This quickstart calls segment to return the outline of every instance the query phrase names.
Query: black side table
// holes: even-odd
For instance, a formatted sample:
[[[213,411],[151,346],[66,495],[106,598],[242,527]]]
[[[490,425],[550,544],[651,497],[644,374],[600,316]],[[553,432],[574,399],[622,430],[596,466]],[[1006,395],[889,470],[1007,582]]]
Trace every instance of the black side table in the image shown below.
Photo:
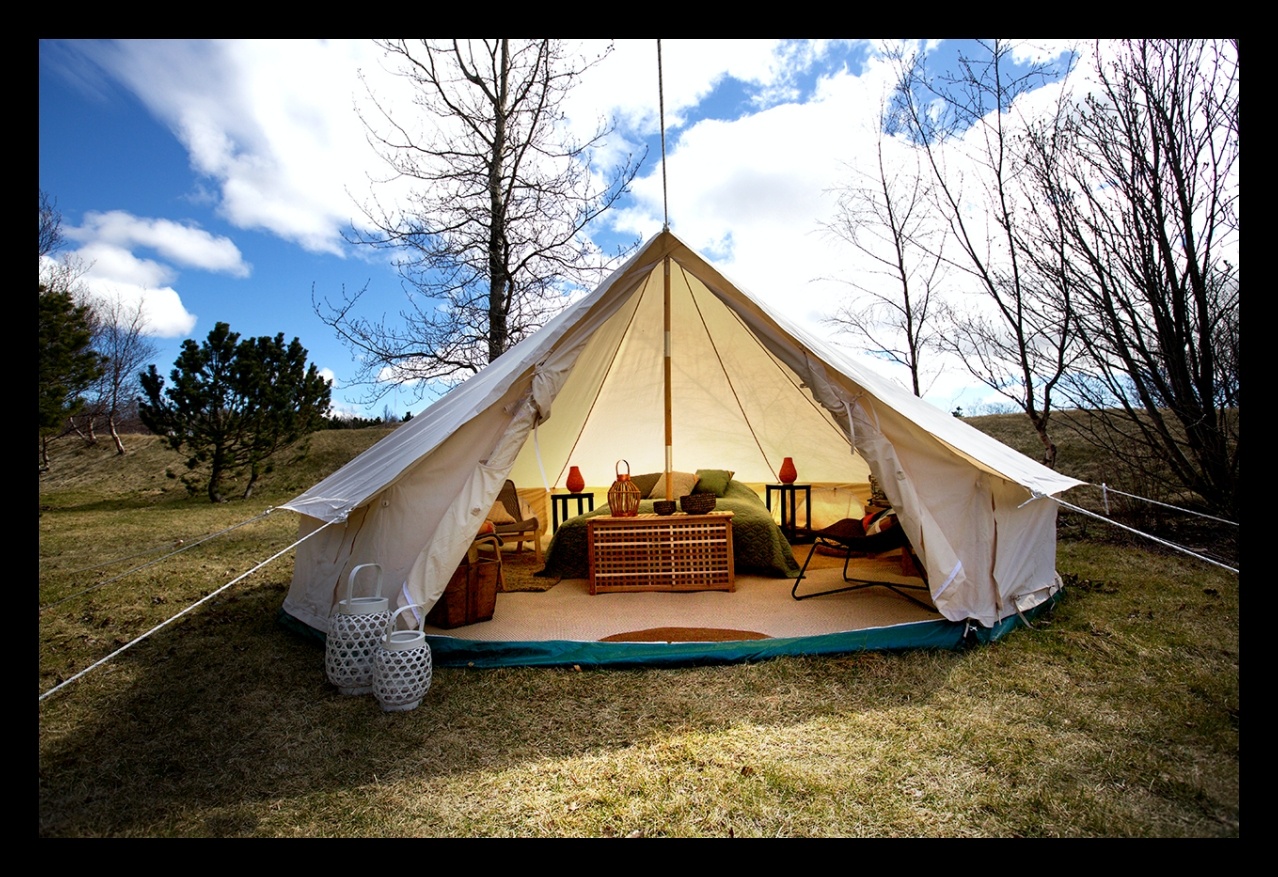
[[[772,510],[772,495],[775,490],[780,496],[780,529],[791,544],[811,541],[811,484],[766,484],[766,507]],[[802,528],[797,525],[797,495],[800,491],[804,494],[805,523]]]
[[[568,502],[575,499],[577,503],[577,515],[584,514],[583,503],[588,506],[590,511],[594,511],[594,493],[584,493],[551,494],[552,508],[553,532],[558,529],[560,518],[560,509],[562,505],[562,516],[565,521],[569,518]]]

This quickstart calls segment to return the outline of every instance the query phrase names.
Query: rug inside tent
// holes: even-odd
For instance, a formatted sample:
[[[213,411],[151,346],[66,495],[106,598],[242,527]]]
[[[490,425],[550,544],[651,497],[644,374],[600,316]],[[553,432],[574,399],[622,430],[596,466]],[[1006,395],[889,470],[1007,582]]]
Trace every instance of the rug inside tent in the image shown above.
[[[793,579],[737,576],[735,591],[613,593],[590,595],[587,579],[544,580],[533,575],[539,568],[532,551],[506,553],[503,564],[509,586],[498,594],[493,619],[447,630],[426,626],[435,665],[483,667],[518,666],[603,666],[633,665],[682,666],[756,661],[783,655],[839,654],[867,650],[898,650],[920,648],[957,648],[971,641],[995,641],[1022,622],[1015,616],[992,629],[950,621],[886,588],[877,587],[795,601],[791,594]],[[902,574],[899,551],[875,557],[852,559],[850,576],[918,585],[921,580]],[[842,587],[843,558],[816,555],[800,588],[803,594]],[[795,546],[796,559],[802,562],[811,546]],[[1037,607],[1034,615],[1055,603],[1055,598]]]

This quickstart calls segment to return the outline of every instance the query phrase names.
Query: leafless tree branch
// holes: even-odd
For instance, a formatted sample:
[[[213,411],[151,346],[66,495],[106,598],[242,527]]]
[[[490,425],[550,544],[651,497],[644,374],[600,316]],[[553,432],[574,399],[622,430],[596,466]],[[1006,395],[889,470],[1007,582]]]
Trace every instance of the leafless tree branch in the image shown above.
[[[563,99],[592,62],[573,57],[555,40],[387,41],[381,43],[394,69],[414,86],[416,116],[373,97],[373,116],[364,118],[370,141],[386,161],[393,180],[414,182],[405,206],[372,200],[362,208],[372,231],[352,234],[353,243],[395,251],[408,303],[395,318],[370,319],[356,314],[363,291],[338,301],[314,300],[316,311],[359,358],[358,382],[381,388],[412,382],[456,380],[476,371],[533,332],[565,304],[568,291],[593,284],[612,261],[584,235],[588,226],[622,197],[638,169],[639,160],[631,160],[601,181],[590,172],[591,156],[613,129],[603,124],[585,141],[574,140],[566,130]]]

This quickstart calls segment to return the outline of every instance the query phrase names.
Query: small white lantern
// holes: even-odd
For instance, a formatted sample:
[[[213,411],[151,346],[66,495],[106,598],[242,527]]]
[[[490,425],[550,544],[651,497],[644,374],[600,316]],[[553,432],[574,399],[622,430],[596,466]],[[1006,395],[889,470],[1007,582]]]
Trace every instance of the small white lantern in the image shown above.
[[[373,661],[374,653],[390,621],[389,599],[381,595],[382,583],[382,570],[379,564],[369,563],[356,566],[349,574],[346,599],[340,601],[329,619],[325,663],[328,680],[343,694],[351,695],[367,694],[373,692]],[[365,567],[377,570],[376,585],[373,596],[354,597],[355,578]]]
[[[432,677],[432,661],[431,652],[424,633],[425,617],[423,612],[417,630],[395,630],[399,614],[419,607],[414,603],[397,610],[391,618],[384,639],[378,647],[374,659],[374,694],[383,711],[408,711],[417,707],[429,689]]]

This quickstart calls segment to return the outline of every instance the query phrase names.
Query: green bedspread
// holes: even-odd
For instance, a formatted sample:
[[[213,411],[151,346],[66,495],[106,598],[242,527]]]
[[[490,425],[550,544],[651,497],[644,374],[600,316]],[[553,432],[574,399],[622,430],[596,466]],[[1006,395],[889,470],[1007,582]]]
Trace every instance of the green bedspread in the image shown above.
[[[774,521],[770,512],[754,490],[736,481],[730,481],[724,497],[717,498],[716,511],[733,511],[732,522],[735,570],[739,574],[749,574],[794,578],[798,575],[799,565],[795,560],[789,544]],[[589,576],[587,522],[590,517],[608,514],[607,504],[593,512],[572,518],[562,524],[556,532],[547,550],[545,569],[539,575],[584,578]],[[642,500],[639,513],[652,513],[653,500]]]

